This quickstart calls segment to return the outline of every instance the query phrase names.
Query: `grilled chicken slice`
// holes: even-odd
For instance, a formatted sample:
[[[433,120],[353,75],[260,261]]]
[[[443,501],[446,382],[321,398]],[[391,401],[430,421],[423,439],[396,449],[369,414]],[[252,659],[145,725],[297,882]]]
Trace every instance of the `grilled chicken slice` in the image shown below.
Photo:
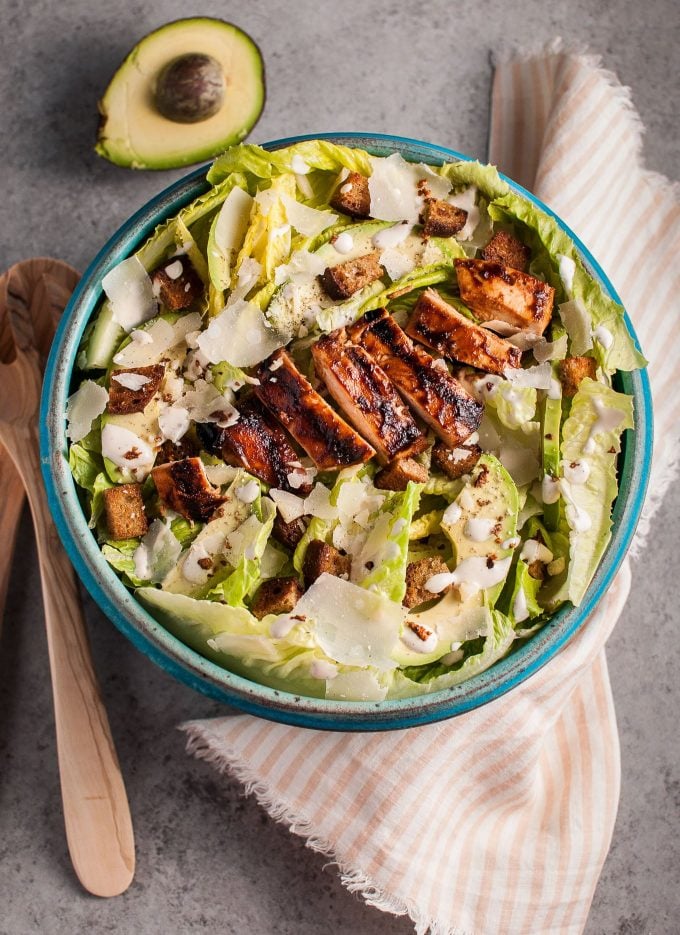
[[[384,308],[369,312],[347,330],[350,338],[365,349],[395,385],[407,402],[446,444],[455,448],[477,430],[483,414],[483,405],[467,392],[448,372],[442,361],[437,362],[402,330]]]
[[[284,350],[279,350],[259,366],[257,376],[261,383],[254,389],[259,399],[290,433],[321,470],[331,469],[364,463],[376,453],[326,402],[313,388],[310,382],[298,371],[290,357]]]
[[[412,337],[450,358],[489,372],[502,375],[507,367],[515,368],[521,365],[521,352],[507,341],[488,330],[472,322],[447,303],[435,290],[428,289],[420,296],[405,331]]]
[[[385,373],[361,347],[348,343],[345,328],[321,337],[311,350],[317,375],[324,381],[331,395],[346,416],[375,449],[382,464],[423,450],[428,445],[426,435],[420,430],[408,409]]]
[[[207,522],[216,508],[225,502],[226,498],[221,495],[220,491],[212,486],[206,476],[200,457],[191,457],[181,460],[167,463],[152,469],[152,477],[161,500],[171,509],[190,520]]]
[[[480,320],[487,321],[502,321],[518,329],[541,335],[551,320],[554,297],[554,287],[531,275],[490,260],[456,259],[455,264],[461,297]]]
[[[293,448],[284,430],[269,414],[254,396],[239,404],[239,420],[226,428],[219,428],[210,423],[197,426],[197,432],[208,450],[220,456],[229,463],[243,467],[256,477],[273,487],[305,496],[311,491],[312,487],[307,474],[301,465],[298,454]]]

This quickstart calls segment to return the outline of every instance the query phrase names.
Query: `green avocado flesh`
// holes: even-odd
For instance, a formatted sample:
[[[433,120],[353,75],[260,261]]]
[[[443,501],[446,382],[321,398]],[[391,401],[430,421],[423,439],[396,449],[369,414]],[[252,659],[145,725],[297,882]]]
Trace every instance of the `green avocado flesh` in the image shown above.
[[[185,166],[210,158],[245,138],[258,120],[264,105],[264,67],[259,49],[250,37],[232,24],[214,18],[198,17],[180,20],[167,24],[143,38],[129,54],[113,77],[99,105],[101,120],[96,152],[117,165],[140,169],[165,169]],[[175,60],[188,56],[208,58],[219,64],[224,75],[225,91],[221,106],[211,115],[196,122],[169,119],[160,112],[155,99],[157,80]]]

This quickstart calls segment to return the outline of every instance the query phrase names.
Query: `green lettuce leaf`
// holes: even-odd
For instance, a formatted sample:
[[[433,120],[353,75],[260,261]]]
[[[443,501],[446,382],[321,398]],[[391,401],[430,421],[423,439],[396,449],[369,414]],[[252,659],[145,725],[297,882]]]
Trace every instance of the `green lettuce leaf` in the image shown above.
[[[363,548],[362,554],[370,555],[374,565],[370,573],[358,582],[362,587],[371,589],[400,604],[406,591],[406,567],[408,563],[409,533],[411,522],[419,502],[422,486],[409,481],[406,491],[396,492],[387,497],[374,522],[373,527]]]
[[[365,151],[341,146],[322,140],[311,140],[298,143],[281,150],[269,152],[254,144],[243,144],[232,147],[216,159],[206,175],[211,184],[219,183],[233,172],[243,172],[257,179],[270,179],[277,175],[294,171],[294,157],[297,156],[313,170],[321,170],[325,172],[338,173],[344,168],[367,176],[371,174],[371,159]]]
[[[206,598],[210,600],[220,600],[233,607],[243,605],[245,599],[254,589],[260,579],[260,573],[261,561],[270,537],[276,513],[276,507],[268,500],[263,500],[258,506],[262,514],[262,520],[253,535],[249,540],[248,547],[240,558],[236,567],[227,577],[208,592]]]

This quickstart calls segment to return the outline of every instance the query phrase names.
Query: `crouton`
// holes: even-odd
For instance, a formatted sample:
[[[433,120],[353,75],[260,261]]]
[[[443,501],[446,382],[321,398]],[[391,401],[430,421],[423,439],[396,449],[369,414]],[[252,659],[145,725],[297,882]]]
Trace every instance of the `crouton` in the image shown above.
[[[409,480],[418,483],[426,483],[428,475],[427,467],[414,459],[406,457],[394,460],[375,475],[374,484],[379,489],[398,491],[406,490]]]
[[[547,575],[547,566],[545,562],[538,560],[536,560],[528,564],[527,569],[530,576],[534,579],[544,581]]]
[[[271,614],[288,613],[293,610],[297,602],[303,594],[303,589],[295,575],[289,577],[273,578],[266,581],[259,587],[253,599],[250,609],[253,615],[259,619]]]
[[[450,585],[436,594],[427,590],[425,586],[428,580],[435,575],[449,572],[449,568],[439,556],[427,557],[408,564],[406,570],[406,591],[402,602],[404,606],[410,608],[431,600],[450,589]]]
[[[509,232],[501,230],[494,234],[481,253],[482,259],[499,263],[506,266],[523,272],[527,272],[531,253],[530,248]]]
[[[120,369],[112,371],[110,382],[107,409],[109,413],[116,415],[138,413],[144,410],[158,390],[165,373],[165,368],[161,363],[149,366],[127,369]],[[133,388],[143,380],[144,382],[137,388]]]
[[[194,268],[186,256],[176,256],[167,261],[160,266],[151,274],[152,286],[162,305],[169,309],[176,310],[188,308],[203,292],[204,286]]]
[[[579,357],[568,357],[558,363],[558,371],[563,391],[564,396],[570,398],[574,397],[578,389],[580,382],[587,377],[592,379],[596,379],[596,363],[595,359],[590,357],[581,356]]]
[[[464,302],[482,322],[499,320],[520,330],[539,335],[543,334],[552,317],[554,288],[547,283],[527,273],[503,265],[497,262],[479,259],[456,259],[454,263],[461,297]]]
[[[351,557],[347,554],[342,552],[320,540],[312,540],[307,547],[303,564],[303,574],[305,586],[309,587],[321,574],[326,573],[339,577],[343,577],[348,580],[351,569]]]
[[[370,195],[368,183],[368,178],[356,172],[352,172],[340,184],[330,200],[331,207],[337,211],[355,218],[368,218],[370,214]]]
[[[437,442],[432,451],[432,461],[434,465],[451,479],[457,479],[471,472],[482,454],[480,446],[476,444],[465,444],[452,449],[441,442]]]
[[[130,539],[143,536],[148,531],[148,523],[145,513],[140,484],[130,483],[115,486],[104,490],[103,494],[105,515],[110,538],[114,540]]]
[[[375,251],[371,253],[326,269],[321,278],[322,285],[328,295],[333,299],[339,300],[348,298],[355,293],[369,284],[381,278],[384,274],[384,270],[379,261],[380,251]]]
[[[157,466],[171,462],[178,461],[191,457],[197,454],[196,447],[190,439],[185,436],[179,442],[175,443],[168,440],[161,445],[157,454],[155,464]]]
[[[278,511],[274,521],[272,532],[273,537],[279,542],[293,551],[306,531],[307,525],[304,517],[300,517],[287,524],[282,518]]]
[[[188,519],[204,522],[208,521],[213,513],[226,499],[219,490],[211,485],[206,476],[201,459],[197,457],[192,457],[177,461],[173,461],[153,468],[152,477],[160,498],[166,506]]]
[[[468,212],[443,200],[431,198],[426,201],[419,220],[423,226],[423,232],[426,236],[445,237],[451,237],[463,229],[467,220]]]

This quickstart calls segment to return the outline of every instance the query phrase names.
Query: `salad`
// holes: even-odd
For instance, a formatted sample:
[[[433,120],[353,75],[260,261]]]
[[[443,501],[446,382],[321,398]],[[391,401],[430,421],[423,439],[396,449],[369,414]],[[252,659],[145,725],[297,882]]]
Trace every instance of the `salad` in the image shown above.
[[[103,301],[83,337],[66,414],[70,466],[103,557],[153,616],[189,646],[228,669],[281,690],[317,697],[362,700],[406,697],[449,688],[486,669],[543,626],[564,602],[580,603],[609,540],[622,432],[633,427],[633,399],[612,387],[614,372],[644,366],[618,306],[587,272],[572,242],[551,217],[508,187],[493,167],[467,161],[429,167],[313,139],[271,153],[251,144],[236,145],[215,160],[208,173],[209,190],[157,229],[138,250],[103,277]]]

